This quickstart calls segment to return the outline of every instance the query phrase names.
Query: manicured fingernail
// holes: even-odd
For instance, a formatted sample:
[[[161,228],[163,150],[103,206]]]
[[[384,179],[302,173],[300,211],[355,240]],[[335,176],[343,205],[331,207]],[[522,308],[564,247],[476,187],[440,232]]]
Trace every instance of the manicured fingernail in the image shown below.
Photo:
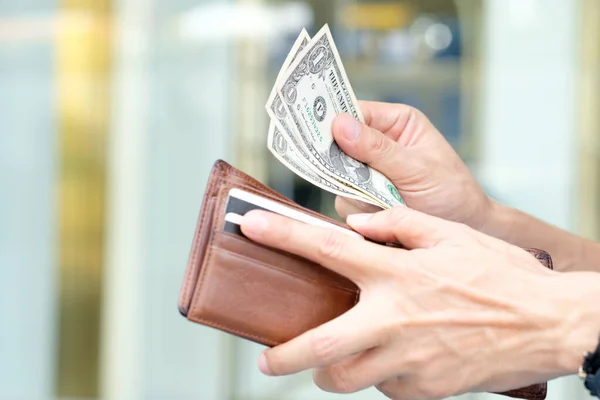
[[[271,372],[268,367],[266,357],[264,354],[265,353],[261,353],[258,359],[258,365],[259,369],[263,374],[267,375],[271,375]]]
[[[360,213],[358,214],[352,214],[347,216],[347,221],[348,225],[352,226],[356,226],[363,225],[368,222],[368,221],[372,216],[372,214],[368,213]]]
[[[258,236],[265,232],[268,226],[268,222],[266,218],[259,214],[258,215],[254,212],[250,212],[244,216],[243,224],[244,226],[244,231],[252,235]]]
[[[344,115],[342,122],[342,124],[344,135],[347,140],[352,142],[357,141],[359,137],[361,132],[361,126],[359,121],[349,115]]]

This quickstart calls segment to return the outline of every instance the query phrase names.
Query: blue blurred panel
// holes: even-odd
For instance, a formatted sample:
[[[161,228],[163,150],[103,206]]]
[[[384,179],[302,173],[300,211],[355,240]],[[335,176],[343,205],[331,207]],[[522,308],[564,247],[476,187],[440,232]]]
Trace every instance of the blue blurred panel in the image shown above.
[[[462,56],[462,45],[461,47],[462,39],[462,34],[458,20],[454,18],[444,18],[439,20],[439,24],[440,23],[447,26],[450,30],[452,37],[452,39],[448,47],[435,53],[435,57],[440,59],[443,58],[458,58]]]
[[[442,92],[439,99],[440,105],[439,109],[441,113],[441,117],[437,123],[437,127],[449,143],[455,147],[459,145],[461,138],[461,97],[460,92],[455,91]]]
[[[55,300],[57,227],[55,215],[56,173],[56,133],[53,43],[51,39],[31,41],[20,39],[8,39],[5,34],[0,45],[0,189],[0,297],[0,399],[53,399],[56,306]],[[35,16],[53,16],[49,11],[55,9],[55,2],[44,0],[0,2],[0,19],[25,19]]]
[[[400,93],[398,93],[391,95],[385,95],[381,96],[380,101],[392,103],[403,104],[411,106],[420,110],[426,114],[426,103],[417,95],[408,93],[404,94]]]

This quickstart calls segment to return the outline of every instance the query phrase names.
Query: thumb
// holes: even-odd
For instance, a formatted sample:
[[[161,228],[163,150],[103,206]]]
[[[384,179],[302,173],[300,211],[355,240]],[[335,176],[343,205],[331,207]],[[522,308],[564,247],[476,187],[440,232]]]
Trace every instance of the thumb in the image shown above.
[[[359,233],[375,241],[386,243],[399,243],[408,249],[423,248],[431,248],[443,241],[461,234],[462,230],[462,224],[451,222],[402,206],[401,206],[371,214],[352,214],[347,217],[347,224]]]
[[[399,164],[401,160],[405,159],[405,155],[406,149],[379,131],[368,126],[360,122],[347,113],[343,113],[336,116],[332,125],[332,132],[335,140],[338,145],[346,154],[355,159],[367,164],[393,181],[396,174],[403,169]]]

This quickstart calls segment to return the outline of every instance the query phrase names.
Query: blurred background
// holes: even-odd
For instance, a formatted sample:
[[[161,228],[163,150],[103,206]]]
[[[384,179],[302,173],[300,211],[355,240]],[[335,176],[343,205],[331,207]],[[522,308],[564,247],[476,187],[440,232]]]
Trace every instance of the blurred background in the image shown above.
[[[422,110],[449,140],[491,196],[581,235],[600,240],[599,197],[600,2],[594,0],[111,0],[3,0],[0,9],[0,400],[86,399],[162,400],[383,399],[375,389],[341,397],[322,392],[312,384],[310,373],[283,378],[264,378],[255,366],[262,347],[189,322],[178,314],[176,302],[209,169],[217,158],[224,159],[305,206],[335,217],[333,197],[297,178],[273,158],[266,148],[268,119],[264,105],[285,55],[303,26],[312,34],[328,22],[358,98],[410,104]],[[587,399],[577,377],[551,381],[548,399]],[[470,400],[500,398],[484,394],[460,396]]]

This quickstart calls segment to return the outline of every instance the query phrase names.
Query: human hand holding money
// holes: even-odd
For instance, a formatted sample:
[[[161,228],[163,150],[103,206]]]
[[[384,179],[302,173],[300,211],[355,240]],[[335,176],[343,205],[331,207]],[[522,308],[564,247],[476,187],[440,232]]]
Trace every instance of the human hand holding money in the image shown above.
[[[267,111],[271,119],[268,134],[268,148],[275,157],[287,167],[302,178],[325,190],[340,196],[363,201],[386,209],[405,204],[396,188],[389,179],[376,170],[344,153],[335,142],[332,132],[332,123],[335,116],[341,113],[347,113],[363,123],[363,117],[327,24],[311,39],[305,29],[301,32],[285,60],[279,73],[266,105]]]

